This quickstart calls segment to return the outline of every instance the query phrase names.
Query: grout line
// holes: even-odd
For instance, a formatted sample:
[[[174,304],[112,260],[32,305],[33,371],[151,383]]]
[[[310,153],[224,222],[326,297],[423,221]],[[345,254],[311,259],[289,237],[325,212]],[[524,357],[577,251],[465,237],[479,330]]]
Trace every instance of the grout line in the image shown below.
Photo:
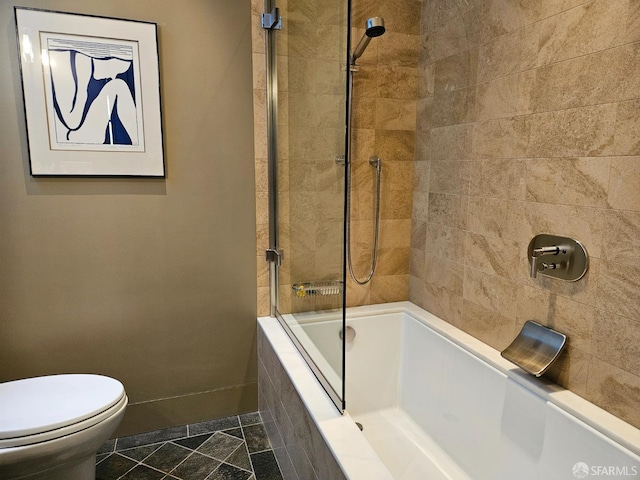
[[[274,449],[270,448],[268,449],[267,449],[250,453],[249,455],[259,454],[262,453],[269,452],[269,451],[273,452],[273,450]]]
[[[180,462],[173,467],[168,474],[167,472],[166,475],[172,475],[173,472],[188,459],[196,453],[195,451],[191,450],[191,453]],[[177,478],[181,478],[176,475],[173,475],[174,476]],[[184,448],[186,447],[181,447]]]
[[[166,443],[170,441],[168,440],[166,441],[162,441],[149,443],[131,447],[119,450],[114,451],[113,453],[119,453],[130,450],[136,449],[138,448],[151,446],[158,445],[158,447],[156,450]],[[138,460],[132,459],[133,460],[137,461]],[[129,458],[131,457],[126,457]]]
[[[248,472],[252,474],[256,474],[253,471],[252,464],[250,459],[250,455],[248,453],[249,461],[249,462],[251,466],[251,470],[247,470],[237,465],[230,463],[226,462],[226,460],[232,456],[237,451],[244,446],[245,450],[248,454],[247,446],[246,448],[246,442],[244,442],[241,444],[228,455],[223,463],[225,463],[241,470],[244,471]]]
[[[241,430],[243,442],[249,461],[249,462],[253,475],[256,476],[255,469],[253,465],[253,462],[251,458],[251,454],[249,451],[243,426],[241,426]]]
[[[99,462],[96,465],[102,462],[114,454],[117,454],[136,463],[117,479],[122,479],[128,475],[133,470],[139,466],[144,466],[160,473],[166,476],[176,476],[171,473],[188,459],[197,453],[220,463],[209,476],[205,477],[208,479],[218,470],[219,466],[225,463],[245,472],[249,473],[252,478],[257,478],[253,466],[252,455],[270,451],[273,452],[272,448],[256,452],[249,452],[244,428],[259,425],[265,425],[259,412],[249,412],[252,413],[258,413],[258,420],[243,424],[240,419],[240,415],[235,415],[239,425],[203,433],[198,435],[208,435],[212,437],[217,434],[223,435],[241,442],[237,447],[222,460],[190,448],[173,443],[177,440],[180,440],[193,437],[188,424],[186,425],[187,436],[162,441],[139,445],[120,450],[117,450],[119,437],[115,439],[113,452],[105,452],[106,456]],[[172,468],[171,472],[165,472],[145,463],[146,460],[167,444],[171,444],[184,449],[190,451],[189,455]],[[250,470],[241,467],[227,462],[230,457],[243,447],[249,461]],[[122,452],[150,446],[156,446],[153,450],[141,460],[137,460],[128,456]],[[225,430],[235,429],[239,427],[242,438],[226,433]]]
[[[141,464],[139,462],[135,464],[128,470],[122,475],[119,478],[118,476],[118,480],[121,479],[134,469],[139,465]]]

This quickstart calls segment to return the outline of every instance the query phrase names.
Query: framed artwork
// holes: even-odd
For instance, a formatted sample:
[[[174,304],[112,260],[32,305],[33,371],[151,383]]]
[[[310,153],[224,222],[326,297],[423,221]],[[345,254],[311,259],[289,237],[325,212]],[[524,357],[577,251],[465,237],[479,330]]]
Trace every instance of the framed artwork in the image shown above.
[[[157,25],[153,23],[15,7],[16,25],[19,48],[31,175],[38,176],[137,176],[165,177],[157,38]]]

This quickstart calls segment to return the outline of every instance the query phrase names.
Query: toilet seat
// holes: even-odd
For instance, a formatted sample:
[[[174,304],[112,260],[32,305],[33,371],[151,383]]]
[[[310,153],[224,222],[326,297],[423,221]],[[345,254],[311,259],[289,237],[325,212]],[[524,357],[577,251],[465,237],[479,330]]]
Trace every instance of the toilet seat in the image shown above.
[[[14,381],[0,384],[0,448],[23,446],[45,441],[71,434],[90,427],[113,415],[126,405],[128,401],[122,384],[114,379],[98,375],[71,374],[40,377]]]

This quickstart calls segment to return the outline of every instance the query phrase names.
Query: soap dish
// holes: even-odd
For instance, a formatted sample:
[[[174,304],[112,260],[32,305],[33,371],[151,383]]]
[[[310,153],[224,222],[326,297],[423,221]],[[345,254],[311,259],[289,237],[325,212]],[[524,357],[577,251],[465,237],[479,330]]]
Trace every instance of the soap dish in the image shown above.
[[[566,342],[567,337],[563,334],[532,321],[528,319],[525,323],[520,332],[511,344],[501,352],[502,357],[510,361],[534,376],[539,377],[544,374],[560,354]]]

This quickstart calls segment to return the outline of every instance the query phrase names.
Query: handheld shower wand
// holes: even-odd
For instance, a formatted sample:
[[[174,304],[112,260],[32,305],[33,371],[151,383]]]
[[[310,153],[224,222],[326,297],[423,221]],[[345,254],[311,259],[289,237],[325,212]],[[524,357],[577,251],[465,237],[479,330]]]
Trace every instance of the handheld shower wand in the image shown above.
[[[372,17],[367,20],[365,33],[351,55],[350,64],[354,65],[358,58],[360,58],[366,49],[371,39],[372,38],[380,36],[385,33],[384,19],[381,17]]]
[[[363,279],[358,279],[353,269],[351,250],[351,180],[352,176],[351,163],[351,144],[353,93],[353,76],[357,71],[356,60],[362,56],[372,38],[382,35],[385,31],[384,20],[380,17],[374,17],[367,20],[367,27],[364,35],[350,56],[350,62],[348,90],[348,114],[347,129],[348,145],[349,151],[347,156],[348,160],[346,163],[347,189],[346,195],[347,205],[347,226],[346,231],[347,255],[347,259],[349,271],[352,278],[358,285],[365,285],[370,281],[375,271],[377,265],[379,232],[380,214],[381,174],[381,161],[378,157],[372,156],[369,160],[370,165],[376,169],[376,193],[375,216],[374,234],[373,257],[371,267],[367,276]]]

